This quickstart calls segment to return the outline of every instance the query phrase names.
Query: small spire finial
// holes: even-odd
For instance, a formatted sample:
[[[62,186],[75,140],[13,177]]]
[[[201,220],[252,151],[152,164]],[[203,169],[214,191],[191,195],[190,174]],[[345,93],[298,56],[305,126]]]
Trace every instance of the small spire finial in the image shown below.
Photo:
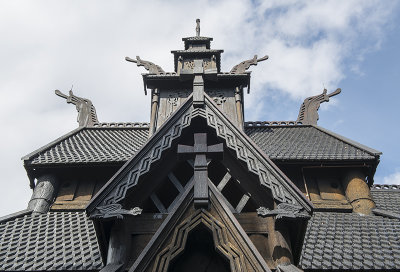
[[[200,19],[196,19],[196,36],[198,36],[199,38],[200,34]]]

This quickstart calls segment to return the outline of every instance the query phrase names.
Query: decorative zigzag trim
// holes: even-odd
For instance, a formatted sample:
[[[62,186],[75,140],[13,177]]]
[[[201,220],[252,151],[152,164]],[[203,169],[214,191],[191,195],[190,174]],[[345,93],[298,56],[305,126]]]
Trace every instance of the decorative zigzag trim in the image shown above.
[[[108,204],[117,203],[125,197],[127,190],[131,188],[137,184],[139,177],[148,172],[152,164],[160,159],[163,152],[171,147],[172,141],[180,136],[183,129],[189,126],[191,122],[193,108],[191,107],[188,112],[185,113],[168,131],[145,155],[142,159],[129,173],[120,183],[115,189],[115,194],[111,195],[103,201],[106,205]]]

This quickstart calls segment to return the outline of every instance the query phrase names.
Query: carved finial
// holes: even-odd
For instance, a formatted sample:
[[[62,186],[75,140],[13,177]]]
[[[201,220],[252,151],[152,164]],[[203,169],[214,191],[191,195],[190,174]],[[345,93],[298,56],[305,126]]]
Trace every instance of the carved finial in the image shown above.
[[[257,63],[268,59],[268,56],[266,55],[263,57],[259,59],[257,59],[257,55],[256,54],[253,58],[242,62],[240,64],[236,65],[231,69],[230,73],[239,74],[245,73],[249,68],[252,65],[257,65]]]
[[[200,19],[196,19],[196,36],[199,37],[200,35]]]
[[[301,122],[304,125],[317,125],[317,122],[319,118],[318,111],[320,104],[324,102],[328,102],[330,97],[332,97],[340,93],[341,89],[339,87],[338,89],[330,94],[327,95],[327,91],[328,90],[324,89],[322,94],[306,98],[302,104],[300,108],[299,113],[297,120],[297,122]]]
[[[148,70],[150,74],[155,74],[159,75],[161,74],[165,74],[165,71],[159,66],[151,62],[140,59],[140,57],[138,56],[136,56],[136,60],[128,57],[125,58],[126,61],[133,62],[137,64],[137,66],[142,66],[147,70]]]
[[[75,105],[78,112],[78,115],[77,120],[79,124],[79,127],[93,127],[95,123],[99,123],[98,122],[97,116],[95,108],[92,103],[89,99],[82,98],[74,95],[71,88],[70,92],[69,90],[69,95],[66,95],[59,91],[60,90],[55,90],[55,94],[67,100],[67,103],[70,103]]]

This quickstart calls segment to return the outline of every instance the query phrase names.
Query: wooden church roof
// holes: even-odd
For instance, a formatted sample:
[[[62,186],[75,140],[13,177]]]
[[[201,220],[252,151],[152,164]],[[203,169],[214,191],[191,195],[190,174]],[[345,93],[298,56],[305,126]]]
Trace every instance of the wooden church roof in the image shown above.
[[[382,153],[326,130],[319,126],[307,125],[296,125],[294,126],[245,126],[245,133],[273,160],[331,161],[338,160],[376,160]],[[39,149],[23,158],[25,165],[77,164],[82,163],[98,163],[125,162],[133,156],[148,139],[148,127],[144,126],[140,127],[100,127],[81,128],[68,134],[54,142]]]
[[[65,212],[55,212],[51,211],[46,214],[33,216],[31,211],[24,211],[17,214],[0,218],[0,270],[5,271],[40,270],[90,270],[101,269],[103,265],[100,249],[92,221],[87,218],[83,211]],[[390,218],[386,216],[378,215],[363,216],[353,213],[321,212],[314,212],[309,222],[300,259],[300,268],[307,270],[321,270],[344,269],[348,270],[377,269],[400,269],[400,240],[398,236],[400,229],[400,219]],[[378,208],[395,213],[399,216],[400,186],[385,186],[389,189],[378,188],[371,191]]]
[[[201,102],[196,95],[196,107],[193,93],[175,110],[155,132],[149,133],[149,124],[97,123],[97,117],[51,143],[23,157],[24,163],[32,182],[30,171],[37,169],[65,170],[63,166],[79,166],[80,174],[93,165],[115,165],[121,168],[91,200],[86,199],[86,215],[82,208],[60,210],[39,214],[26,210],[0,219],[0,270],[5,271],[119,271],[121,264],[107,263],[106,225],[112,220],[108,208],[116,207],[121,212],[129,213],[138,196],[148,194],[152,197],[157,193],[154,189],[142,190],[150,182],[158,182],[154,177],[172,169],[170,164],[177,163],[177,146],[184,137],[197,133],[209,134],[222,145],[231,165],[241,169],[231,169],[232,175],[227,178],[227,183],[237,173],[242,174],[241,184],[248,184],[246,194],[263,203],[274,204],[272,211],[262,206],[267,212],[278,212],[280,204],[296,206],[291,219],[283,219],[284,224],[290,225],[287,220],[295,220],[292,229],[302,229],[293,236],[305,236],[303,245],[293,249],[299,268],[310,271],[343,269],[348,270],[373,269],[377,270],[400,269],[400,186],[374,186],[370,192],[377,206],[370,215],[333,211],[315,211],[311,202],[275,163],[280,162],[322,163],[361,162],[375,169],[381,153],[322,128],[315,123],[294,121],[289,125],[262,125],[258,122],[249,122],[244,128],[231,121],[209,95],[203,92]],[[133,270],[137,267],[149,267],[148,263],[155,260],[153,255],[169,258],[171,249],[178,251],[184,249],[184,235],[188,234],[187,229],[201,220],[210,225],[218,241],[215,245],[227,254],[235,249],[228,244],[232,242],[246,254],[247,264],[252,263],[255,271],[269,271],[270,269],[239,221],[240,211],[233,206],[218,187],[206,176],[206,187],[211,210],[192,206],[195,193],[194,178],[190,179],[186,185],[178,184],[178,194],[165,212],[145,215],[164,217],[154,227],[157,231],[128,269]],[[158,85],[160,78],[181,81],[177,65],[179,54],[198,56],[205,52],[218,55],[216,59],[218,70],[213,78],[228,79],[234,78],[242,83],[250,79],[249,65],[257,65],[257,55],[253,60],[243,61],[238,72],[223,73],[219,71],[221,50],[209,50],[211,38],[200,37],[198,32],[198,36],[184,39],[186,49],[175,51],[175,73],[160,72],[143,75],[145,86]],[[189,45],[202,42],[206,45],[204,50],[189,49]],[[168,247],[166,237],[174,230],[178,233]],[[140,65],[137,57],[136,64],[155,69],[156,64],[146,61]],[[298,271],[293,264],[293,270],[278,267],[277,271]],[[223,229],[220,225],[228,226],[228,233]],[[168,165],[161,169],[160,161]],[[235,238],[226,242],[227,235]],[[138,212],[134,216],[138,215],[143,209],[136,207]],[[206,131],[197,132],[200,126]],[[252,207],[251,213],[256,214],[256,209]],[[327,100],[317,100],[318,105]],[[296,246],[301,238],[296,237]],[[274,235],[272,231],[265,235]]]

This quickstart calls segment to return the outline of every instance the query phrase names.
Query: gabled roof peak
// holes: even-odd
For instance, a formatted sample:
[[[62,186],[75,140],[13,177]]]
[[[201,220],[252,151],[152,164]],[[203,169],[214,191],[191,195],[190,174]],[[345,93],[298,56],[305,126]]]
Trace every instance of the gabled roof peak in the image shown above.
[[[107,205],[115,203],[121,203],[127,195],[128,190],[136,186],[141,179],[141,176],[149,172],[153,164],[163,158],[167,151],[176,146],[178,138],[180,138],[184,130],[190,127],[194,120],[200,121],[204,121],[207,128],[215,131],[217,137],[225,142],[226,148],[235,153],[238,160],[245,164],[248,170],[257,177],[261,185],[267,189],[271,190],[273,199],[279,202],[291,203],[300,205],[308,212],[312,211],[312,205],[297,188],[263,152],[239,129],[224,115],[208,95],[204,93],[205,99],[203,108],[194,107],[193,100],[193,94],[189,96],[185,103],[180,106],[173,114],[156,132],[147,142],[114,176],[99,192],[91,201],[87,207],[87,211],[90,215],[94,208],[100,205]]]

